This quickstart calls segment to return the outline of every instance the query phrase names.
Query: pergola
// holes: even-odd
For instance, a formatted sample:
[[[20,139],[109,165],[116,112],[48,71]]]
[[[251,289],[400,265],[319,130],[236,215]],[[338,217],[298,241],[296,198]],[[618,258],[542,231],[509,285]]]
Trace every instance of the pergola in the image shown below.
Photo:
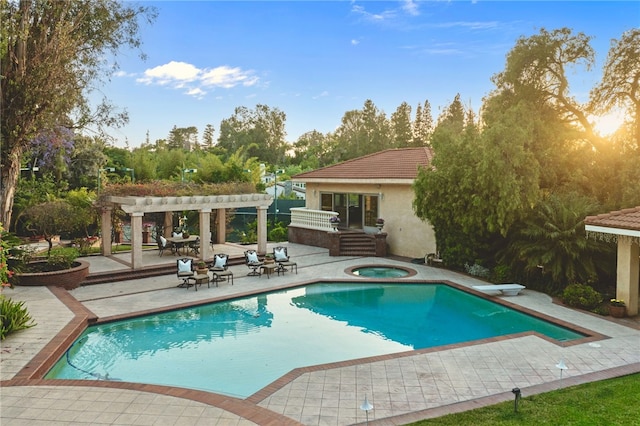
[[[131,196],[107,196],[102,202],[101,224],[102,242],[101,249],[104,256],[111,255],[112,243],[111,239],[112,231],[111,217],[113,209],[119,206],[131,218],[131,268],[135,270],[143,267],[142,258],[143,230],[142,226],[144,213],[165,212],[164,225],[165,235],[169,235],[173,227],[172,216],[174,212],[191,211],[199,211],[199,235],[201,243],[201,250],[200,254],[202,259],[210,259],[213,255],[210,245],[210,213],[215,210],[218,214],[217,233],[218,243],[224,243],[226,239],[226,210],[245,207],[255,207],[257,211],[257,251],[261,254],[266,253],[267,235],[267,210],[274,200],[270,194],[257,194],[214,195],[169,197]]]
[[[621,210],[595,216],[589,216],[584,219],[587,236],[593,236],[608,241],[617,241],[617,265],[616,298],[624,300],[627,306],[627,314],[632,317],[638,314],[640,279],[640,207]]]

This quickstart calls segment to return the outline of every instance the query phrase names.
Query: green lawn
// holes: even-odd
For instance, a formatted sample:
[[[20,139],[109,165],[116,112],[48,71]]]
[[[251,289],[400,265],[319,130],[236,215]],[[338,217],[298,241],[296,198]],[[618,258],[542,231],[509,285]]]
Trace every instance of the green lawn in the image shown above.
[[[530,396],[523,395],[518,404],[518,411],[514,413],[514,401],[506,402],[461,413],[448,415],[434,419],[425,420],[410,424],[414,426],[427,425],[471,425],[475,426],[490,425],[591,425],[595,426],[606,425],[640,425],[640,373],[618,378],[584,384],[542,394]]]

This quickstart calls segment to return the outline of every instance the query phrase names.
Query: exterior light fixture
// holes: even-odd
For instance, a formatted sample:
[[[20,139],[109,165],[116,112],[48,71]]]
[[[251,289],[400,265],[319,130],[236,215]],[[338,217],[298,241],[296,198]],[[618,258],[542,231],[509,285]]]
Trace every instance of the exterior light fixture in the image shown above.
[[[366,423],[368,426],[368,412],[373,409],[373,405],[369,403],[367,396],[366,394],[363,402],[360,406],[360,409],[366,412]]]
[[[128,168],[126,167],[121,169],[122,171],[131,172],[131,177],[132,183],[135,182],[135,178],[134,169],[132,168]]]
[[[521,397],[521,390],[517,387],[512,389],[512,393],[513,393],[515,397],[514,402],[514,412],[517,412],[518,407],[518,403]]]
[[[563,359],[561,359],[557,365],[556,363],[556,369],[557,367],[560,371],[560,380],[562,380],[563,371],[568,369]]]
[[[181,179],[183,183],[185,180],[185,174],[188,174],[197,173],[197,169],[193,168],[195,169],[182,169],[182,174]]]

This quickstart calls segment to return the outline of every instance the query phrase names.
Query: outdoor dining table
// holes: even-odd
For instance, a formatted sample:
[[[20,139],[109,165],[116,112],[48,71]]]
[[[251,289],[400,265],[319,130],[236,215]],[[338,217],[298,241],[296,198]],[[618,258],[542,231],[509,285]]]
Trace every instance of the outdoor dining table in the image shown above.
[[[175,254],[180,254],[180,249],[185,249],[183,248],[188,247],[189,243],[195,242],[199,237],[198,235],[191,235],[187,238],[179,237],[167,237],[166,240],[171,244],[172,250]],[[186,250],[183,254],[187,254]]]

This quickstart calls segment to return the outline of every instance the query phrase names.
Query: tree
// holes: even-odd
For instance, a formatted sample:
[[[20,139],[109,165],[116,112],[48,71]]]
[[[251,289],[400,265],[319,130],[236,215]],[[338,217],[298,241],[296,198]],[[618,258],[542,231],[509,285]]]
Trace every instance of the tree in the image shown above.
[[[80,224],[76,218],[76,207],[65,200],[55,200],[46,202],[28,207],[24,213],[27,229],[37,235],[43,235],[44,239],[48,242],[48,250],[50,254],[53,245],[52,240],[55,235],[60,235],[60,233],[77,231],[80,227]]]
[[[214,128],[211,124],[207,124],[205,127],[202,138],[203,142],[202,145],[204,149],[210,149],[213,147],[214,143],[214,133],[215,129]]]
[[[591,98],[590,111],[597,113],[604,113],[616,107],[620,107],[628,111],[628,115],[634,124],[635,149],[640,155],[640,29],[636,28],[624,33],[620,40],[612,40],[611,45],[605,65],[602,80],[591,92]]]
[[[393,146],[398,148],[411,146],[411,143],[413,138],[411,120],[411,107],[404,101],[391,116],[391,132],[393,136]]]
[[[434,125],[429,101],[425,99],[424,107],[419,103],[416,109],[416,115],[413,124],[413,135],[412,146],[416,147],[429,145]]]
[[[362,110],[355,110],[347,111],[342,118],[341,124],[334,134],[339,161],[342,161],[379,151],[391,147],[390,136],[390,126],[385,114],[377,108],[371,100],[366,100]]]
[[[572,192],[569,193],[552,194],[546,197],[512,230],[509,241],[501,255],[504,261],[513,269],[529,275],[541,272],[545,279],[545,289],[558,294],[567,284],[578,283],[592,283],[596,281],[599,272],[607,269],[607,263],[614,264],[607,254],[612,252],[611,248],[599,240],[585,238],[584,217],[599,211],[599,205],[589,198]]]
[[[198,132],[197,127],[193,126],[181,128],[178,128],[174,125],[169,134],[168,139],[168,145],[169,149],[182,149],[187,151],[191,151],[195,147],[197,146],[197,138]]]
[[[116,54],[124,46],[139,48],[141,43],[138,37],[138,19],[144,17],[151,23],[156,17],[155,8],[124,6],[114,0],[89,0],[68,2],[40,0],[1,1],[0,10],[2,15],[0,65],[2,71],[0,100],[1,143],[1,171],[0,222],[10,224],[14,196],[23,155],[31,140],[40,132],[65,124],[69,127],[80,128],[93,124],[101,128],[127,122],[126,113],[118,113],[106,99],[92,111],[90,107],[89,95],[98,83],[117,69],[117,64],[106,67],[105,57]]]
[[[561,28],[550,32],[544,29],[540,30],[539,34],[518,39],[515,46],[507,55],[506,67],[504,71],[495,75],[492,80],[499,89],[513,92],[532,101],[537,99],[554,108],[562,117],[566,121],[572,123],[583,132],[584,137],[597,149],[601,148],[601,140],[593,131],[593,127],[588,119],[585,107],[577,102],[569,93],[570,85],[565,71],[569,67],[583,64],[586,70],[590,70],[594,62],[594,52],[589,43],[591,38],[581,33],[574,36],[569,28]]]
[[[222,120],[220,126],[220,132],[217,146],[223,149],[228,156],[243,148],[248,157],[256,157],[265,163],[278,164],[284,162],[286,147],[285,138],[286,134],[285,127],[286,115],[277,108],[273,109],[265,105],[258,104],[254,111],[244,107],[237,107],[231,117]]]
[[[75,188],[85,187],[89,188],[93,188],[97,187],[97,176],[100,170],[107,162],[108,158],[105,152],[106,145],[103,139],[99,137],[75,136],[73,151],[71,152],[68,177],[71,186]]]
[[[331,164],[328,154],[329,145],[328,144],[328,138],[320,132],[314,130],[301,135],[294,144],[294,163],[300,165],[302,169],[313,169],[325,166]]]

